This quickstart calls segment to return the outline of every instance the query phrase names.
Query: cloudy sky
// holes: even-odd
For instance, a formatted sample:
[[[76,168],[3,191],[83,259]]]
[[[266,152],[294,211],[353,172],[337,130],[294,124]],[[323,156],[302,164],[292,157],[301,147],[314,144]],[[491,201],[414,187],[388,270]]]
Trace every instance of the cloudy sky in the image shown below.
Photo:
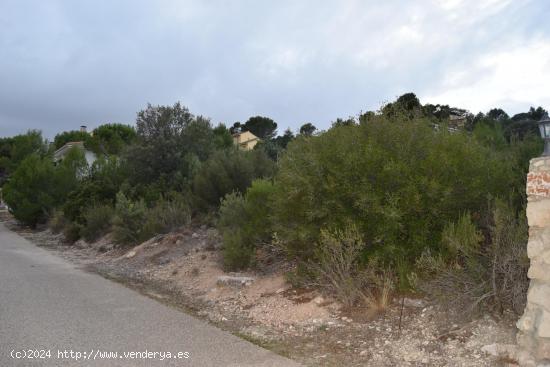
[[[148,104],[169,104],[180,101],[194,113],[209,116],[214,123],[242,121],[253,115],[267,115],[279,123],[280,131],[287,127],[296,129],[305,122],[312,122],[320,128],[327,128],[332,120],[379,108],[381,104],[409,91],[415,92],[423,103],[444,103],[478,112],[498,105],[512,114],[540,105],[550,109],[550,1],[544,0],[297,0],[195,0],[148,1],[144,0],[0,0],[0,136],[12,135],[33,128],[42,130],[47,138],[62,130],[75,129],[84,123],[92,128],[104,122],[134,123],[136,112]]]

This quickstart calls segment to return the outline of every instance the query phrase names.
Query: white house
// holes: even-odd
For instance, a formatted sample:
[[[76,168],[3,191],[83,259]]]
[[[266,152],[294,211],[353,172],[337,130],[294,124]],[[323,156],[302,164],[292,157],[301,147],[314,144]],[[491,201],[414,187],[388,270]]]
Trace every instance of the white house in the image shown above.
[[[77,142],[69,142],[64,145],[53,153],[53,159],[56,164],[62,161],[71,148],[76,147],[83,150],[85,158],[89,166],[93,164],[97,158],[95,154],[92,151],[85,149],[84,142],[81,141]]]

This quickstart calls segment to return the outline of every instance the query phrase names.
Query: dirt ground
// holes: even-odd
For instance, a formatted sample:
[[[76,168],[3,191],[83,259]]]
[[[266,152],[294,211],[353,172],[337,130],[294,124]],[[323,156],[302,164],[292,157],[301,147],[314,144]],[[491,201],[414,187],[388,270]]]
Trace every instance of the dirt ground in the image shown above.
[[[19,227],[12,220],[7,220],[7,225],[38,245],[45,247],[89,270],[121,282],[163,302],[186,310],[242,337],[309,366],[512,366],[514,362],[487,355],[480,348],[494,343],[513,344],[515,339],[515,328],[512,317],[496,320],[487,315],[466,323],[454,321],[454,312],[424,299],[407,299],[402,308],[402,299],[395,299],[385,312],[374,317],[367,317],[366,309],[344,310],[338,303],[314,290],[292,288],[286,281],[283,273],[270,269],[261,273],[224,273],[221,264],[220,241],[215,230],[204,226],[183,228],[177,232],[155,237],[131,249],[116,249],[108,235],[93,244],[79,241],[73,245],[64,244],[62,236],[53,234],[48,229],[32,230]]]

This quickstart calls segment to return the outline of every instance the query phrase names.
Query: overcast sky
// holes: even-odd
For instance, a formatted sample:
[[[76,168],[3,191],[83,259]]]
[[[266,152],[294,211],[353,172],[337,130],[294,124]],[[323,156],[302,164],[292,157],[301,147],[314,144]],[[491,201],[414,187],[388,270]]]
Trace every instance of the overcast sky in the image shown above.
[[[87,124],[91,128],[106,122],[134,123],[136,112],[148,104],[172,104],[179,100],[194,113],[210,117],[214,123],[242,121],[253,115],[266,115],[278,122],[281,131],[288,126],[295,130],[305,122],[311,122],[320,128],[327,128],[332,120],[379,108],[381,104],[409,91],[415,92],[423,103],[444,103],[478,112],[497,106],[512,114],[540,105],[550,109],[550,1],[544,0],[356,0],[273,0],[227,1],[65,0],[0,0],[0,137],[40,128],[46,137]]]

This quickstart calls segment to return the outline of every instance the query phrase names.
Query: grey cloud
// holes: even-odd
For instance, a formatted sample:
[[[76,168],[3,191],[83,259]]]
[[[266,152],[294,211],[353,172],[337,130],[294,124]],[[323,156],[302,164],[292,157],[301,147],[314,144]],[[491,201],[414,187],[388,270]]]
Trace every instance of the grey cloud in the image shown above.
[[[463,1],[460,8],[446,9],[437,1],[414,2],[393,0],[387,1],[230,1],[49,1],[1,0],[0,5],[0,26],[8,31],[0,34],[0,135],[10,135],[31,128],[42,129],[49,138],[63,130],[75,128],[84,122],[92,127],[105,122],[133,122],[137,111],[147,103],[168,104],[180,100],[196,114],[210,116],[214,122],[245,121],[250,115],[261,114],[274,118],[283,130],[288,126],[296,130],[306,120],[326,129],[332,120],[379,107],[381,103],[407,91],[413,91],[421,96],[436,94],[450,69],[467,68],[472,59],[491,50],[500,50],[519,40],[529,41],[534,36],[548,40],[549,30],[540,19],[548,15],[550,5],[542,1],[509,2],[499,7],[499,1]],[[517,101],[503,99],[504,108],[519,109]]]

